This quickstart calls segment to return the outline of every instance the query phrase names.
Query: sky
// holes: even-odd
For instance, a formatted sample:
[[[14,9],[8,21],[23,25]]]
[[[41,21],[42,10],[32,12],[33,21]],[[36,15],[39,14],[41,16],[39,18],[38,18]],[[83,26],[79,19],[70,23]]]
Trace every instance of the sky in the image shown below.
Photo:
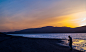
[[[86,25],[86,0],[0,0],[0,32],[6,32],[20,30],[30,28],[37,28],[47,26],[61,27],[65,27],[64,26],[73,28],[82,26]]]

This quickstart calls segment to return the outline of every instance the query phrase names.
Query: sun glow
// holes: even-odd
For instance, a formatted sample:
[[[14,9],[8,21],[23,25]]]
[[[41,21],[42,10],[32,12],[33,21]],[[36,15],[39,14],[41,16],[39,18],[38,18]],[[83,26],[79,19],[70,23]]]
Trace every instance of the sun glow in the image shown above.
[[[86,12],[83,12],[76,15],[78,16],[76,17],[80,18],[79,25],[79,26],[83,26],[86,25]]]
[[[80,12],[76,13],[68,15],[63,16],[60,18],[65,18],[65,19],[59,22],[61,24],[65,26],[73,28],[82,26],[86,25],[86,12]]]
[[[82,20],[80,26],[82,26],[86,25],[86,17],[83,19]]]
[[[82,22],[86,20],[86,17],[81,21]]]
[[[74,22],[78,24],[78,26],[82,26],[86,25],[86,12],[81,12],[77,13],[73,15],[75,18],[73,18],[73,22]]]

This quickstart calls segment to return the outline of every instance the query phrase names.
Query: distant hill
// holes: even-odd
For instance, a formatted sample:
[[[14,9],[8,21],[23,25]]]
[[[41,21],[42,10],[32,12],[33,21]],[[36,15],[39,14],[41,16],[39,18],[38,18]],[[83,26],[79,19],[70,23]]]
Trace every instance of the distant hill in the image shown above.
[[[49,26],[45,26],[47,27],[37,28],[26,29],[22,30],[13,32],[6,32],[9,34],[24,34],[37,33],[86,33],[86,26],[79,27],[75,28],[65,27],[57,27]]]

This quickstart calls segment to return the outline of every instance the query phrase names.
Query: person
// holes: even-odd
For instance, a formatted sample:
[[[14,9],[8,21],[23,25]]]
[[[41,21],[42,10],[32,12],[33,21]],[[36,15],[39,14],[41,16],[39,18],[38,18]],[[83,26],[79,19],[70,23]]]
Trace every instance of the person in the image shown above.
[[[70,50],[72,50],[72,37],[68,36],[69,38],[68,42],[69,41]]]

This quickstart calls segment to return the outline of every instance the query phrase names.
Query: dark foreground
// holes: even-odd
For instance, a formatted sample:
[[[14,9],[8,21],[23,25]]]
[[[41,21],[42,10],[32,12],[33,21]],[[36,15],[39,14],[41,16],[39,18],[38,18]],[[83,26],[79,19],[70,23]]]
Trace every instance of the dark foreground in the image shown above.
[[[74,49],[72,51],[68,49],[70,48],[63,46],[62,46],[55,44],[58,42],[59,43],[62,41],[58,39],[44,39],[40,38],[42,39],[38,38],[29,38],[19,37],[13,36],[9,36],[5,35],[7,36],[0,36],[0,52],[82,52]]]

